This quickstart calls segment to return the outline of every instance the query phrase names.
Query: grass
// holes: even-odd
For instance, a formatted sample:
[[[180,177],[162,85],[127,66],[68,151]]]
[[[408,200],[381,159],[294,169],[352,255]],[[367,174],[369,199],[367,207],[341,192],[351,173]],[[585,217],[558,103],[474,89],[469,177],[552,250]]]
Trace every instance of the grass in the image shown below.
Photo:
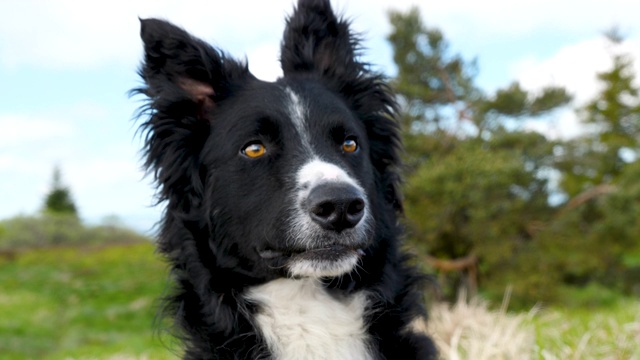
[[[158,333],[154,331],[157,308],[155,299],[166,289],[166,273],[164,264],[154,254],[152,245],[148,243],[128,244],[129,245],[77,247],[52,247],[22,251],[0,261],[0,359],[128,359],[132,358],[165,359],[176,358],[164,345]]]
[[[534,332],[526,325],[534,313],[508,314],[504,307],[498,311],[490,310],[487,304],[478,299],[467,301],[461,298],[453,305],[442,303],[436,304],[431,307],[431,317],[426,329],[431,335],[440,351],[442,359],[458,360],[463,359],[487,360],[492,359],[531,359],[535,342]]]
[[[426,329],[433,337],[441,352],[441,359],[454,360],[470,359],[479,360],[499,359],[580,360],[640,360],[640,303],[636,300],[618,298],[615,303],[605,307],[550,308],[534,309],[527,313],[508,313],[505,305],[499,310],[491,310],[487,304],[477,299],[469,301],[460,300],[453,305],[435,304],[431,309],[431,318]]]
[[[158,330],[167,324],[157,324],[157,299],[167,288],[166,266],[154,253],[152,243],[43,247],[0,254],[0,359],[103,359],[118,360],[177,359],[176,346],[168,336],[160,336]],[[509,313],[505,308],[494,310],[480,300],[460,301],[453,305],[437,304],[433,306],[427,330],[432,333],[441,350],[443,359],[525,359],[540,360],[571,359],[640,360],[640,303],[636,300],[618,298],[604,307],[583,305],[572,308],[544,308],[526,313]]]
[[[550,309],[542,312],[532,320],[538,341],[535,351],[538,359],[550,360],[561,359],[625,360],[629,359],[640,360],[640,302],[629,300],[620,300],[615,304],[604,309],[600,308],[574,308]]]

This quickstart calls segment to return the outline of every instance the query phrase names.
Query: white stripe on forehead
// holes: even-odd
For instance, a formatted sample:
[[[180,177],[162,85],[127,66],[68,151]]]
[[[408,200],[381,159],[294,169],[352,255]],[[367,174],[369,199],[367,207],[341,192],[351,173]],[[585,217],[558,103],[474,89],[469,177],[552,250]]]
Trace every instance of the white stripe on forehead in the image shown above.
[[[286,94],[289,96],[289,101],[287,107],[287,111],[301,139],[305,145],[310,147],[310,142],[308,130],[306,123],[308,112],[300,98],[291,88],[287,87],[285,89]]]

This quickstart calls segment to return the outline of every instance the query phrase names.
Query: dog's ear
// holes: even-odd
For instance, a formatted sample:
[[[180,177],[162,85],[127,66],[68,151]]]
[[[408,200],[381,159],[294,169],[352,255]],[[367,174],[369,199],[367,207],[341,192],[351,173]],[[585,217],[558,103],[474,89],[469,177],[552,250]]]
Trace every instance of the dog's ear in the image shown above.
[[[246,65],[228,58],[220,51],[212,47],[199,39],[193,37],[185,31],[165,21],[156,19],[141,20],[141,35],[144,45],[144,62],[139,72],[147,86],[144,92],[151,100],[158,101],[157,106],[168,105],[172,102],[178,102],[182,104],[179,115],[192,115],[204,119],[214,107],[216,103],[229,95],[233,82],[244,76],[250,76],[247,69]],[[192,106],[186,106],[190,100]]]
[[[329,78],[338,77],[359,72],[361,64],[357,63],[356,56],[358,40],[350,31],[348,21],[338,18],[334,13],[328,0],[300,0],[292,16],[288,17],[281,47],[281,64],[285,76],[295,73],[312,73]]]
[[[141,116],[148,116],[148,120],[140,127],[145,134],[145,149],[147,170],[153,172],[160,187],[158,194],[159,201],[175,199],[181,204],[169,204],[170,207],[192,208],[201,200],[202,174],[199,158],[201,149],[209,135],[210,121],[215,121],[216,106],[233,92],[234,87],[251,77],[246,65],[229,58],[223,53],[168,22],[155,19],[141,20],[141,35],[144,45],[144,59],[139,73],[146,85],[132,92],[147,95],[148,100],[141,110]]]

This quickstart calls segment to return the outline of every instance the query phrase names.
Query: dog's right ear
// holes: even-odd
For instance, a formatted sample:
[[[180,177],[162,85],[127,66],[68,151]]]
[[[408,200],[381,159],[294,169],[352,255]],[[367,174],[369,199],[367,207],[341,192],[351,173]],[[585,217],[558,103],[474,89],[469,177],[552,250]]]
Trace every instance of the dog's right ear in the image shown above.
[[[235,87],[252,77],[248,70],[247,65],[225,56],[225,54],[168,22],[155,19],[141,20],[141,35],[144,45],[144,59],[139,72],[146,85],[132,91],[147,96],[148,100],[140,112],[140,116],[148,116],[148,120],[142,124],[141,129],[145,134],[146,168],[153,173],[160,187],[158,194],[160,201],[173,199],[182,204],[169,206],[192,207],[202,198],[202,171],[199,159],[201,150],[209,134],[210,122],[215,120],[215,111],[217,104],[233,93]]]
[[[193,37],[185,31],[165,21],[156,19],[141,19],[141,35],[144,45],[144,62],[139,72],[147,86],[142,92],[154,101],[160,101],[154,107],[169,105],[165,101],[192,102],[192,107],[181,107],[182,115],[193,115],[203,118],[215,107],[216,102],[221,100],[228,96],[233,82],[243,76],[249,75],[246,64],[242,64],[232,59],[227,58],[224,54],[201,40]]]

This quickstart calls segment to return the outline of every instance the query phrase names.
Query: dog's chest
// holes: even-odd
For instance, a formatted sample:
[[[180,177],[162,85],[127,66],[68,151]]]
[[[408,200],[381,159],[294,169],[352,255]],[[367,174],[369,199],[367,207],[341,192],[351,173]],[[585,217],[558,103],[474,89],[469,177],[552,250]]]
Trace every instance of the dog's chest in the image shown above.
[[[260,306],[255,318],[258,327],[275,359],[281,360],[298,359],[337,359],[363,360],[372,358],[368,345],[369,341],[364,322],[364,315],[367,302],[366,295],[362,292],[345,299],[337,299],[329,295],[316,280],[279,279],[251,289],[246,297]]]

